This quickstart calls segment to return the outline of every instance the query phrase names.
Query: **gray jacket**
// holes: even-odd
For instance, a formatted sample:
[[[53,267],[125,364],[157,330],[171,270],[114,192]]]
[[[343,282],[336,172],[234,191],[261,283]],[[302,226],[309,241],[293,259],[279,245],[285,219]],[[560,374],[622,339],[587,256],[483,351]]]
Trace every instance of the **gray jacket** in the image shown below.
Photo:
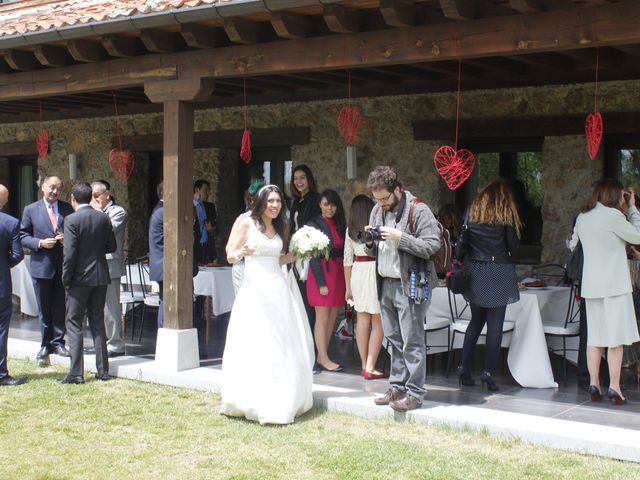
[[[409,276],[412,269],[420,270],[420,265],[424,261],[429,273],[429,285],[431,290],[437,285],[437,276],[431,259],[440,247],[440,233],[437,220],[425,202],[414,205],[413,216],[414,234],[410,233],[408,222],[410,202],[414,197],[409,191],[404,190],[406,200],[403,208],[402,200],[400,206],[403,210],[400,220],[396,228],[403,232],[398,247],[398,254],[400,265],[401,281],[404,294],[409,298]],[[383,212],[379,204],[376,204],[371,213],[369,223],[372,227],[384,225]],[[377,243],[371,248],[366,248],[369,255],[377,256]],[[377,261],[376,263],[376,275],[379,285],[381,280],[377,270]],[[379,296],[382,289],[378,288]]]
[[[112,253],[107,253],[106,257],[110,276],[111,279],[121,278],[125,273],[125,261],[123,252],[126,221],[126,211],[120,206],[111,203],[104,211],[109,217],[114,234],[116,239],[117,247],[116,251]]]

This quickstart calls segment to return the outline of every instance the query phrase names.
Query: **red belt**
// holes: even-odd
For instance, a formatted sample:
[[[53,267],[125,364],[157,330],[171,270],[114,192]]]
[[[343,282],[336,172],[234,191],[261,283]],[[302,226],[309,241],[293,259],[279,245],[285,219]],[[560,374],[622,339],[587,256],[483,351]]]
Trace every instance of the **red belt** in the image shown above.
[[[354,258],[354,262],[368,262],[375,261],[375,257],[367,256],[355,256]]]

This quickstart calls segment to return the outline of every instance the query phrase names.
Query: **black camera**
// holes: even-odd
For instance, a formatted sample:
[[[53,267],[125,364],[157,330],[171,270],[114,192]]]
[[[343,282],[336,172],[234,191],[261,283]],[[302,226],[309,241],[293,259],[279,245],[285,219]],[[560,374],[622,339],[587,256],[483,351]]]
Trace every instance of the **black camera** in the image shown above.
[[[384,241],[382,234],[379,227],[371,227],[370,229],[358,232],[358,239],[366,243],[371,243],[379,241]]]

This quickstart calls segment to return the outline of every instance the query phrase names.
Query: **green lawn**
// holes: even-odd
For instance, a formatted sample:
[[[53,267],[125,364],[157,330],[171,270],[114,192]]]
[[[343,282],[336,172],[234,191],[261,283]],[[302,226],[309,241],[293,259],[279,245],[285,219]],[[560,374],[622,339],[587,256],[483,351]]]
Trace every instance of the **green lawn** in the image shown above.
[[[226,418],[218,414],[219,397],[214,394],[118,379],[104,383],[88,375],[86,385],[62,385],[54,381],[66,372],[57,366],[39,370],[33,362],[9,359],[11,375],[30,375],[30,382],[20,387],[3,387],[0,391],[0,479],[203,479],[236,478],[348,479],[499,478],[563,479],[640,478],[640,465],[530,446],[517,441],[497,440],[484,433],[384,420],[371,420],[315,409],[290,426],[262,426],[243,420]]]

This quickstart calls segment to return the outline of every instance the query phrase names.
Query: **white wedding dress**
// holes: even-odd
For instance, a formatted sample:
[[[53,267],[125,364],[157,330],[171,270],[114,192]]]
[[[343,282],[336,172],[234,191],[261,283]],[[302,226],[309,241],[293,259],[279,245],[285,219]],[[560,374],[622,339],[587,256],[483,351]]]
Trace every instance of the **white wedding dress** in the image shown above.
[[[245,257],[244,275],[231,314],[222,365],[223,376],[221,413],[230,416],[242,416],[262,424],[283,424],[292,423],[295,417],[307,412],[313,406],[312,389],[313,379],[312,368],[314,356],[312,338],[302,300],[295,282],[287,282],[278,263],[282,248],[282,240],[277,234],[272,240],[259,231],[252,221],[247,243],[257,246],[255,254]],[[291,290],[289,285],[295,286],[296,290]]]

